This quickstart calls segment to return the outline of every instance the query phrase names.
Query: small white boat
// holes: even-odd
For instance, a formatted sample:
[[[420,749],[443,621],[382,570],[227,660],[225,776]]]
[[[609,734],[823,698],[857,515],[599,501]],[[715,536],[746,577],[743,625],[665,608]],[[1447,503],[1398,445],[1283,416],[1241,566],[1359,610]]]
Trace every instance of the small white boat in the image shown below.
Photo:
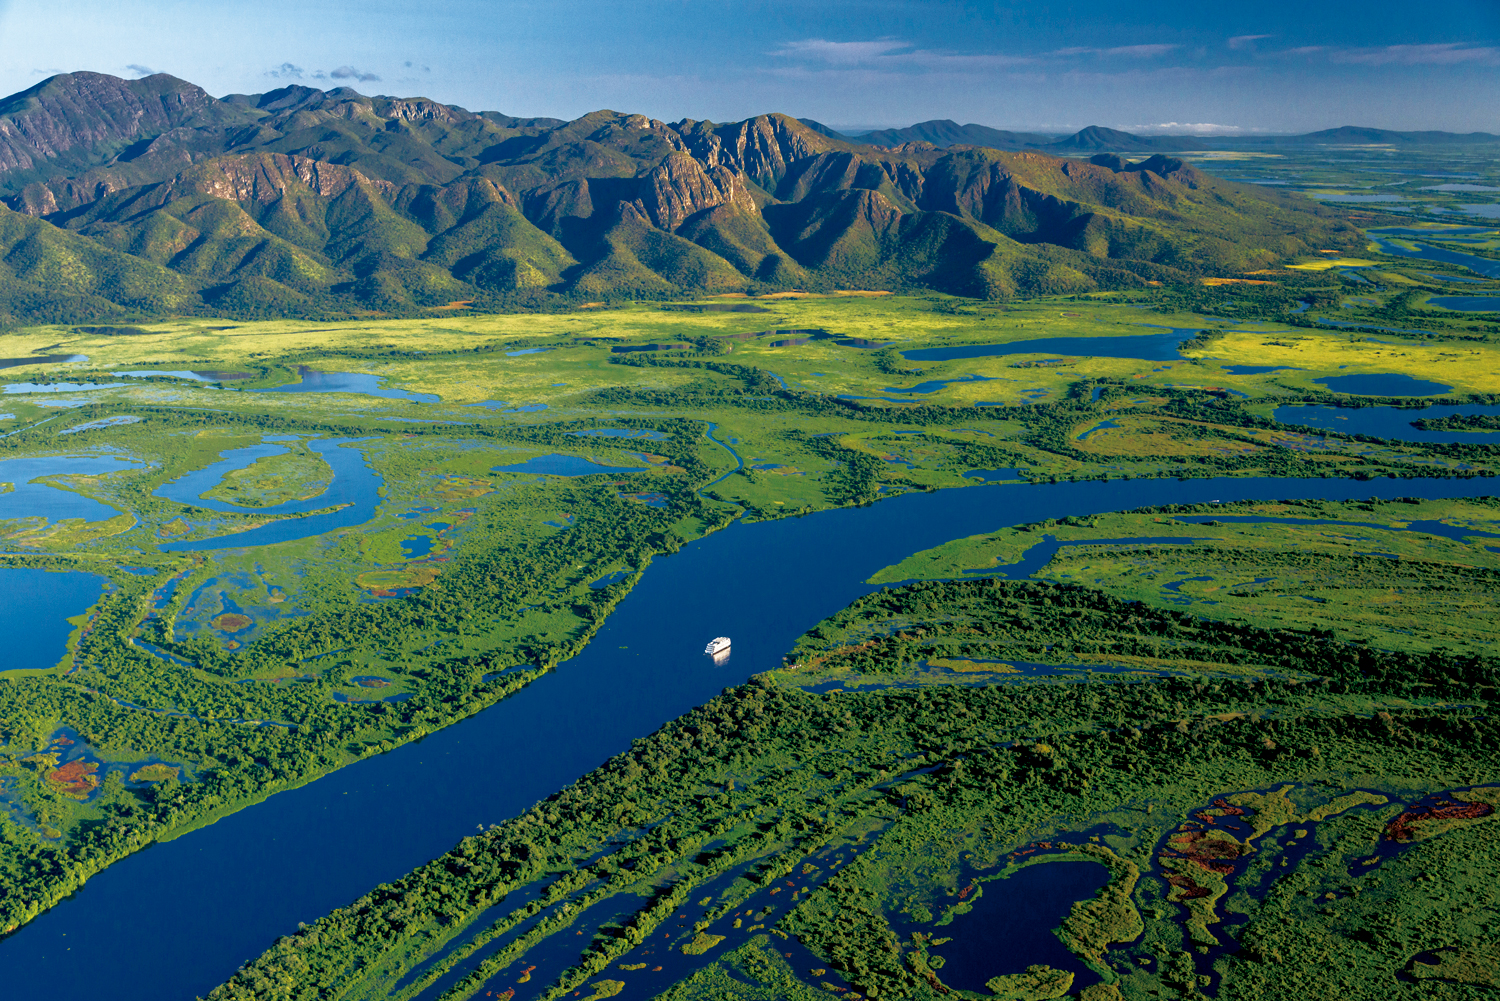
[[[705,654],[714,657],[728,651],[731,645],[731,640],[727,637],[717,637],[710,641],[705,649]]]

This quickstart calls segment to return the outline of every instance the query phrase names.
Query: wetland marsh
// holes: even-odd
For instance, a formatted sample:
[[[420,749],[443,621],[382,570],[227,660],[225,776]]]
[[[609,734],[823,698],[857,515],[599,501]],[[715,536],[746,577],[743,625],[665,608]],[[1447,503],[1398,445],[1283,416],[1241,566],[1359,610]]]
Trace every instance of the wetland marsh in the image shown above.
[[[13,354],[55,349],[16,369],[0,444],[5,570],[75,589],[48,599],[37,653],[0,682],[0,902],[9,930],[0,951],[17,989],[74,991],[106,969],[123,997],[268,997],[256,977],[302,991],[288,948],[350,998],[464,997],[511,989],[542,999],[614,982],[670,996],[752,968],[789,992],[921,993],[950,975],[960,990],[1052,990],[1067,972],[1074,992],[1125,983],[1125,953],[1184,933],[1141,833],[1100,842],[1145,873],[1129,904],[1150,930],[1132,940],[1119,881],[1058,891],[1058,926],[987,973],[978,931],[946,953],[902,924],[1008,853],[1110,820],[1124,830],[1281,780],[1417,790],[1403,755],[1347,721],[1395,711],[1410,729],[1446,727],[1457,677],[1488,677],[1497,460],[1483,427],[1451,431],[1443,421],[1488,419],[1500,390],[1484,320],[1453,313],[1450,335],[1374,340],[1297,324],[1293,306],[1329,277],[1312,270],[1260,295],[1265,315],[1247,316],[1206,286],[1201,299],[1115,293],[996,304],[933,296],[763,298],[751,311],[630,305],[548,314],[318,324],[159,322],[127,340],[59,327],[13,332]],[[1241,768],[1213,716],[1242,739],[1339,720],[1326,746],[1361,747],[1381,782],[1278,755]],[[1057,630],[1050,610],[1083,600],[1144,607],[1137,635]],[[1046,625],[1030,639],[925,588],[948,582],[1017,597],[1011,613]],[[1146,771],[1110,772],[1126,717],[1165,742]],[[1456,767],[1425,751],[1422,782],[1460,789]],[[911,606],[853,627],[839,616],[910,596]],[[711,635],[733,635],[733,655],[718,667],[700,653]],[[1090,665],[1125,715],[1104,726]],[[73,767],[55,744],[61,726],[91,754]],[[1417,410],[1400,390],[1423,378],[1441,388]],[[1343,650],[1365,651],[1384,672],[1363,681]],[[926,859],[898,879],[884,861],[908,849]],[[1189,745],[1210,764],[1195,772],[1170,758]],[[152,373],[112,385],[107,372]]]

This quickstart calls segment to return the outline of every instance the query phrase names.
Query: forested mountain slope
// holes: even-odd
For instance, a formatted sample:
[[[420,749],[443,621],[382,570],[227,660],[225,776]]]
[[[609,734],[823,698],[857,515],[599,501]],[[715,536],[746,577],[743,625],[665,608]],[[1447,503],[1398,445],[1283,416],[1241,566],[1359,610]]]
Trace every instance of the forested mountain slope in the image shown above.
[[[129,82],[100,73],[58,75],[0,104],[0,265],[5,275],[0,320],[204,311],[249,316],[371,311],[405,313],[457,303],[496,305],[555,296],[657,296],[799,287],[923,287],[978,298],[1120,287],[1260,268],[1311,248],[1351,247],[1358,235],[1330,211],[1267,191],[1210,178],[1179,161],[1159,156],[1135,165],[1110,156],[1087,163],[1037,152],[912,142],[885,148],[847,141],[777,113],[728,124],[686,120],[672,124],[606,109],[569,122],[473,112],[421,98],[366,97],[344,87],[325,92],[301,86],[219,100],[166,74]]]

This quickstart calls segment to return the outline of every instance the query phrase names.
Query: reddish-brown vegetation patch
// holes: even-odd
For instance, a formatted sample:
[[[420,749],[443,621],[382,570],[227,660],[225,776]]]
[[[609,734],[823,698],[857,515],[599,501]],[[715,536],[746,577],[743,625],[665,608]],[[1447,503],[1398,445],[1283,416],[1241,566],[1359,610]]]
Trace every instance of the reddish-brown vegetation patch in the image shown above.
[[[1219,817],[1237,817],[1246,815],[1249,811],[1242,807],[1232,805],[1222,798],[1215,799],[1213,808],[1199,812],[1193,815],[1204,824],[1213,825]]]
[[[1445,821],[1475,819],[1487,816],[1494,812],[1494,808],[1487,803],[1442,801],[1433,805],[1420,807],[1404,812],[1388,824],[1385,833],[1386,840],[1406,842],[1419,834],[1414,825],[1438,821]]]
[[[241,631],[253,625],[253,618],[240,613],[224,613],[212,620],[211,624],[213,628],[219,631],[229,633]]]
[[[1170,847],[1161,852],[1162,857],[1181,857],[1193,862],[1204,870],[1226,875],[1233,872],[1233,862],[1245,853],[1245,846],[1225,838],[1209,836],[1208,832],[1199,829],[1181,830],[1167,839]]]
[[[99,785],[97,774],[98,764],[80,760],[64,764],[47,775],[47,781],[63,795],[75,798],[83,798],[92,793]]]
[[[1176,872],[1169,872],[1166,876],[1167,881],[1180,892],[1181,899],[1189,899],[1209,896],[1212,892],[1207,888],[1198,885],[1190,876]]]

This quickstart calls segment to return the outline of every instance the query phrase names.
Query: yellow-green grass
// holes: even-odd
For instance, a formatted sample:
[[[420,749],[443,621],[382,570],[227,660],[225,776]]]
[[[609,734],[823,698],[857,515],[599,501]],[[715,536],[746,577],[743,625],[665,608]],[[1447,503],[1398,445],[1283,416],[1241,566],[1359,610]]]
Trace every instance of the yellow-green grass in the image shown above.
[[[829,297],[759,300],[764,314],[674,311],[650,304],[550,315],[516,315],[317,324],[284,320],[237,324],[195,319],[144,325],[139,336],[90,336],[66,327],[32,327],[7,336],[3,353],[17,358],[34,352],[86,354],[87,364],[15,367],[6,374],[15,381],[39,377],[108,380],[111,372],[131,369],[253,371],[280,364],[271,381],[295,381],[290,366],[298,362],[323,371],[349,371],[385,377],[389,386],[440,394],[444,404],[460,405],[489,399],[555,405],[605,384],[674,385],[686,377],[666,370],[643,372],[609,364],[611,344],[666,342],[783,329],[824,329],[836,335],[908,347],[931,344],[990,343],[1048,337],[1113,336],[1148,333],[1141,323],[1195,328],[1204,322],[1190,315],[1147,314],[1104,298],[1087,301],[1042,300],[1004,307],[933,297]],[[867,350],[822,340],[795,347],[774,348],[764,339],[726,341],[727,361],[755,365],[778,373],[791,383],[835,394],[871,395],[908,380],[876,371]],[[1021,400],[1020,389],[1040,386],[1055,393],[1082,376],[1128,377],[1155,366],[1134,360],[1092,359],[1054,369],[1011,369],[1012,364],[1049,356],[1044,354],[907,366],[930,369],[934,377],[979,373],[1011,382],[961,384],[921,398],[953,403]],[[197,401],[223,398],[214,390],[155,385],[114,392],[119,399],[148,399],[164,393]],[[576,338],[597,338],[601,342],[511,358],[501,353],[469,354],[470,349],[523,348],[532,343],[564,344]],[[404,403],[345,395],[339,401],[346,410],[379,412]],[[274,397],[256,402],[267,409],[308,402]],[[422,358],[369,357],[378,352],[425,352]],[[742,300],[725,298],[707,304],[733,305]]]
[[[1331,376],[1367,373],[1396,373],[1450,384],[1457,393],[1500,393],[1500,345],[1466,342],[1461,344],[1427,343],[1394,335],[1381,335],[1382,344],[1367,339],[1367,335],[1304,330],[1272,333],[1235,330],[1212,342],[1207,348],[1189,353],[1201,359],[1211,357],[1215,365],[1286,366],[1290,368],[1255,376],[1214,375],[1216,382],[1242,389],[1249,384],[1268,394],[1279,391],[1315,392],[1321,388],[1316,383]]]
[[[899,364],[922,375],[880,372],[869,350],[817,339],[800,346],[770,347],[775,338],[731,339],[728,335],[770,330],[815,329],[906,349],[930,345],[1001,343],[1052,337],[1126,336],[1153,332],[1142,324],[1190,328],[1213,325],[1201,317],[1143,312],[1105,297],[1088,300],[1041,300],[1003,307],[932,297],[827,297],[757,300],[765,314],[673,311],[643,304],[557,315],[518,315],[315,324],[286,321],[229,324],[199,319],[150,324],[142,336],[79,335],[71,328],[39,326],[8,335],[3,353],[16,357],[39,351],[87,355],[87,364],[13,367],[6,375],[13,380],[116,381],[108,373],[136,369],[266,372],[253,386],[295,381],[295,366],[377,375],[390,387],[440,395],[442,401],[420,416],[459,420],[485,414],[465,406],[492,399],[515,405],[545,404],[552,410],[578,405],[590,391],[610,384],[663,389],[704,377],[701,371],[611,365],[610,345],[679,342],[687,338],[724,337],[725,361],[772,370],[791,386],[824,393],[960,405],[1056,399],[1080,379],[1118,379],[1143,385],[1226,387],[1255,396],[1311,387],[1317,375],[1365,371],[1412,371],[1436,361],[1455,373],[1459,390],[1490,391],[1500,387],[1500,370],[1490,347],[1478,348],[1472,366],[1459,365],[1434,346],[1385,347],[1338,332],[1235,330],[1184,360],[1167,363],[1096,357],[1066,357],[1058,364],[1018,367],[1062,357],[1056,352]],[[416,413],[409,403],[353,394],[258,394],[252,399],[182,384],[151,383],[74,395],[122,403],[172,402],[200,406],[248,406],[274,413],[322,407],[352,417]],[[1309,370],[1256,376],[1229,376],[1219,364],[1289,364]],[[887,389],[968,376],[984,377],[921,394],[892,394]],[[25,420],[46,415],[21,396],[6,399],[7,408]],[[559,345],[545,352],[509,357],[500,348],[520,350],[529,344]],[[424,352],[424,357],[379,357],[381,353]],[[705,303],[730,305],[745,301],[726,298]],[[573,344],[575,338],[597,339],[597,343]]]
[[[1315,271],[1322,271],[1342,267],[1363,267],[1378,266],[1381,262],[1374,260],[1356,258],[1336,257],[1334,258],[1316,258],[1288,265],[1287,267],[1298,270]]]

